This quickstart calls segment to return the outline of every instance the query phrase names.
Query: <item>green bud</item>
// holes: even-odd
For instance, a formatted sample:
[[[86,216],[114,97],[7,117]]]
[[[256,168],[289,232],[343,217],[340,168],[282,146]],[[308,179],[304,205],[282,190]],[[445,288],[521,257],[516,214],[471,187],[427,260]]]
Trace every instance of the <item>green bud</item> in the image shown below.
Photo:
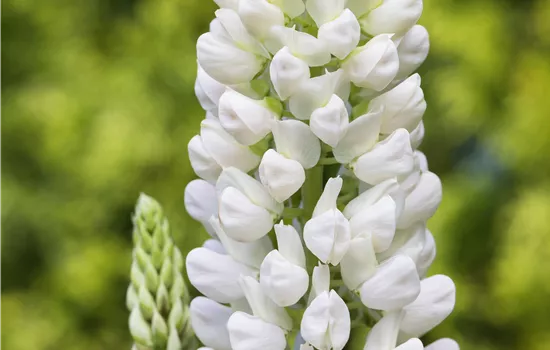
[[[136,290],[139,290],[140,286],[144,284],[145,282],[145,278],[139,267],[137,262],[134,260],[131,267],[130,276],[132,284]]]
[[[187,289],[184,282],[183,278],[179,274],[175,276],[174,282],[171,288],[170,293],[170,299],[173,305],[177,300],[184,299],[187,301]]]
[[[174,269],[175,267],[177,273],[181,274],[183,272],[184,260],[180,250],[176,247],[174,247],[173,252],[173,261]]]
[[[139,220],[137,223],[138,230],[139,234],[139,240],[140,244],[147,253],[151,252],[153,245],[152,238],[150,234],[148,233],[146,225],[143,221]]]
[[[151,262],[151,264],[146,267],[145,274],[145,283],[147,287],[151,292],[155,292],[158,286],[159,282],[159,277],[157,272],[154,267]]]
[[[139,299],[136,291],[133,285],[131,284],[130,284],[127,290],[126,299],[126,304],[129,311],[133,310],[139,303]]]
[[[155,302],[152,296],[149,292],[145,287],[146,286],[142,286],[139,291],[138,298],[139,296],[139,304],[142,314],[143,315],[145,319],[150,320],[152,317],[154,312],[156,312],[156,307]]]
[[[172,262],[169,260],[165,260],[163,265],[161,269],[160,276],[161,283],[164,283],[169,289],[172,285],[174,280],[174,274]]]
[[[164,261],[165,256],[161,248],[154,245],[151,253],[153,266],[158,270],[161,268]]]
[[[181,300],[177,300],[172,306],[172,309],[169,316],[168,321],[170,327],[173,327],[179,331],[182,331],[185,324],[186,318],[185,320],[184,315],[185,317],[183,304]]]
[[[170,329],[167,347],[167,350],[178,350],[182,349],[182,344],[180,340],[178,332],[175,328],[171,327]]]
[[[134,251],[134,255],[136,260],[137,260],[140,270],[146,270],[147,266],[151,264],[151,260],[148,254],[139,246],[137,246]]]
[[[164,246],[166,241],[166,238],[161,225],[157,225],[155,228],[152,236],[153,240],[153,245],[160,248]]]
[[[165,285],[161,282],[161,283],[157,291],[156,298],[156,303],[157,309],[162,313],[167,315],[170,310],[170,303],[168,291]]]
[[[129,326],[130,332],[135,342],[138,344],[146,346],[152,346],[152,333],[150,328],[148,324],[144,319],[141,313],[139,308],[134,308],[130,315],[129,322]]]
[[[153,342],[156,348],[160,348],[166,346],[168,338],[168,329],[166,323],[158,312],[153,313],[152,324],[152,334]]]

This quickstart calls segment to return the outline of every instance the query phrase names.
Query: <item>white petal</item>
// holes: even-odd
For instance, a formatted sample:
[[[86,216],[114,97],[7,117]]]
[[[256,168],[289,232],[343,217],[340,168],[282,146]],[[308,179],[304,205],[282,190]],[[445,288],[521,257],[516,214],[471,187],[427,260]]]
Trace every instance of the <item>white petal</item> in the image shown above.
[[[361,212],[350,219],[350,226],[352,237],[355,237],[367,232],[371,234],[373,248],[377,253],[388,249],[394,237],[396,225],[396,206],[395,202],[390,195],[386,195],[373,205],[369,207],[369,209]]]
[[[360,22],[364,30],[371,35],[375,35],[383,33],[404,33],[412,27],[417,21],[421,15],[423,7],[422,0],[384,0],[381,5],[376,8],[363,17]]]
[[[413,338],[395,348],[395,350],[424,350],[424,347],[422,342],[417,338]]]
[[[329,292],[330,280],[330,271],[329,266],[324,264],[318,263],[319,265],[314,267],[312,275],[312,286],[308,301],[308,304],[319,295],[324,292]]]
[[[255,168],[260,163],[260,157],[252,152],[249,148],[238,143],[230,134],[226,132],[217,120],[208,119],[201,122],[201,136],[204,147],[216,162],[223,167],[235,167],[243,171],[247,172]]]
[[[239,0],[214,0],[215,3],[221,8],[228,8],[232,9],[236,11],[238,7],[238,4]]]
[[[310,72],[309,67],[306,62],[296,57],[290,52],[289,48],[285,46],[278,51],[273,58],[270,67],[270,78],[277,93],[282,100],[288,99],[294,92],[300,84],[310,78]]]
[[[424,223],[419,223],[404,230],[397,230],[389,248],[377,255],[378,260],[381,261],[388,259],[397,254],[401,254],[409,256],[416,264],[424,246],[426,238],[425,232],[426,228]]]
[[[369,109],[378,109],[383,107],[384,111],[382,119],[382,124],[381,133],[388,134],[399,128],[404,128],[411,132],[417,127],[422,118],[427,106],[424,97],[423,91],[420,86],[421,80],[419,74],[415,74],[402,82],[391,90],[377,97],[370,102]]]
[[[363,350],[393,350],[395,347],[399,330],[399,325],[403,316],[402,310],[390,312],[385,313],[384,317],[372,328],[367,337],[366,344]]]
[[[371,237],[369,233],[362,234],[364,235],[353,238],[350,243],[348,251],[340,263],[342,278],[346,286],[351,290],[355,290],[364,282],[374,275],[376,271],[377,263],[376,257],[372,243]]]
[[[244,145],[252,145],[258,142],[266,136],[271,130],[272,121],[276,119],[275,113],[269,109],[260,101],[254,100],[235,91],[228,89],[221,97],[219,101],[219,117],[220,123],[228,133],[229,133],[240,143]]]
[[[418,272],[421,277],[425,276],[429,268],[434,260],[436,256],[436,247],[433,235],[431,233],[429,230],[425,230],[425,237],[424,244],[423,248],[418,257],[416,261],[417,267]]]
[[[200,177],[206,180],[211,182],[215,182],[220,174],[222,169],[221,167],[205,148],[202,139],[199,135],[195,135],[190,141],[188,145],[188,152],[191,165],[196,174]]]
[[[310,118],[310,127],[313,133],[322,141],[333,147],[335,147],[345,135],[349,121],[348,113],[345,105],[341,98],[334,94],[325,106],[315,109]]]
[[[347,0],[346,5],[357,17],[357,18],[361,17],[366,13],[375,8],[381,4],[381,0]]]
[[[420,221],[425,221],[432,217],[440,204],[442,197],[442,187],[440,179],[434,173],[428,172],[422,173],[422,174],[418,183],[412,192],[406,197],[404,210],[398,221],[398,228],[404,228],[408,227],[414,223]]]
[[[232,187],[224,189],[219,198],[219,218],[227,235],[233,239],[242,242],[252,242],[264,236],[270,231],[273,226],[273,218],[270,212],[262,207],[254,204],[240,191]]]
[[[222,305],[210,299],[199,296],[192,300],[189,307],[190,320],[195,334],[204,345],[220,350],[231,350],[231,346],[227,329],[227,323],[232,313],[231,308]]]
[[[274,250],[266,256],[261,266],[260,273],[260,283],[264,293],[270,297],[278,306],[284,307],[296,304],[306,292],[309,286],[309,276],[307,272],[304,268],[292,263],[281,255],[278,250]]]
[[[458,345],[457,342],[449,338],[442,338],[430,344],[430,345],[426,346],[425,350],[460,350]]]
[[[282,221],[278,224],[274,225],[275,232],[277,240],[278,250],[283,257],[292,263],[298,266],[305,268],[306,266],[306,260],[304,251],[302,243],[300,236],[296,230],[292,225],[284,225]]]
[[[285,46],[287,46],[293,55],[305,61],[309,66],[313,67],[322,66],[329,62],[331,57],[327,47],[324,42],[307,33],[298,31],[292,28],[281,26],[275,26],[271,28],[269,37],[265,43],[270,52],[275,53]]]
[[[210,235],[216,235],[208,221],[212,215],[217,215],[218,211],[218,205],[216,195],[215,187],[211,184],[203,180],[193,180],[186,186],[184,194],[184,201],[185,207],[190,216],[194,219],[201,222]]]
[[[382,110],[378,110],[376,111],[372,111],[355,119],[348,125],[347,130],[344,136],[333,150],[333,154],[337,161],[343,164],[347,164],[356,158],[370,150],[375,144],[378,139],[381,122]]]
[[[362,192],[359,196],[355,198],[346,205],[343,212],[345,216],[349,219],[354,216],[363,211],[367,210],[373,205],[386,195],[393,195],[394,192],[399,189],[399,185],[396,179],[392,178],[384,181],[372,187],[367,190]]]
[[[360,36],[360,26],[354,14],[349,9],[345,9],[339,16],[330,21],[325,23],[319,27],[318,36],[319,40],[323,41],[330,52],[339,59],[343,59],[356,47],[359,42]]]
[[[411,304],[404,308],[405,315],[401,324],[401,330],[410,336],[417,337],[426,333],[442,322],[452,311],[454,307],[456,290],[453,282],[449,277],[442,275],[436,275],[425,279],[421,283],[421,291],[416,300]]]
[[[277,150],[281,154],[289,158],[300,162],[305,169],[309,169],[316,165],[320,157],[321,148],[319,140],[312,132],[308,125],[300,121],[294,120],[285,120],[281,121],[277,121],[273,127],[273,135]]]
[[[255,316],[259,317],[266,322],[274,324],[288,331],[292,329],[292,320],[284,308],[277,305],[264,293],[258,281],[250,276],[243,276],[240,280],[240,284],[245,295]]]
[[[279,25],[279,26],[284,25],[284,15],[280,8],[272,4],[265,0],[239,0],[238,13],[244,24],[250,33],[262,41],[267,36],[272,26]]]
[[[307,247],[317,258],[324,263],[329,263],[335,266],[338,265],[348,249],[350,240],[350,230],[349,223],[340,211],[335,209],[326,211],[322,214],[313,218],[307,222],[304,228],[304,240]]]
[[[266,209],[275,214],[280,214],[283,209],[283,205],[275,201],[261,183],[252,177],[238,169],[229,167],[224,169],[216,184],[216,189],[219,196],[223,191],[223,190],[229,187],[233,187],[237,189],[247,196],[253,203]]]
[[[265,322],[261,318],[252,316],[242,312],[235,312],[230,318],[228,322],[228,329],[232,350],[256,350],[260,349],[271,350],[284,350],[286,347],[286,338],[283,330],[275,325]]]
[[[230,238],[225,232],[221,226],[219,219],[215,217],[211,217],[209,222],[215,231],[223,246],[225,251],[237,261],[254,268],[259,269],[262,262],[265,257],[273,248],[270,238],[266,236],[254,241],[243,243]]]
[[[327,182],[321,195],[314,209],[312,216],[313,217],[319,216],[327,211],[336,209],[337,199],[342,187],[343,183],[342,177],[338,177],[334,178],[330,178]]]
[[[360,291],[361,300],[367,307],[379,310],[397,310],[413,302],[420,293],[420,282],[416,267],[412,259],[404,255],[397,255],[381,264],[374,275],[361,286]]]
[[[400,65],[397,77],[399,80],[407,77],[417,69],[425,60],[428,54],[430,45],[428,32],[422,25],[415,25],[408,31],[402,39],[397,49],[398,51]]]
[[[306,0],[306,8],[308,12],[319,28],[323,25],[323,24],[333,20],[344,10],[345,0]]]
[[[197,42],[197,55],[199,63],[208,74],[216,80],[224,84],[237,84],[251,81],[254,77],[262,68],[265,59],[250,52],[238,48],[232,44],[215,37],[212,33],[205,33],[200,36]]]
[[[281,203],[289,198],[300,189],[305,181],[305,171],[301,164],[295,160],[286,158],[272,149],[268,149],[264,154],[259,167],[259,175],[262,183],[267,189],[271,196],[277,201]]]
[[[195,93],[200,103],[204,110],[209,111],[213,111],[217,113],[217,107],[219,99],[225,90],[226,86],[220,83],[208,75],[200,65],[198,65],[197,77],[195,83]]]
[[[424,138],[425,134],[425,129],[423,121],[421,121],[418,125],[410,134],[411,141],[411,145],[413,149],[417,149],[421,144]]]
[[[290,18],[294,18],[301,15],[305,10],[305,5],[303,1],[304,0],[270,0],[270,2],[276,5],[282,9],[284,13],[288,15]]]
[[[204,242],[202,246],[207,249],[215,252],[219,254],[227,254],[224,247],[223,246],[219,240],[215,239],[209,239]]]
[[[261,44],[248,32],[239,15],[236,11],[229,9],[220,9],[215,12],[217,18],[225,30],[236,46],[244,49],[247,51],[252,52],[258,55],[263,55],[267,58],[269,58],[269,54],[265,50]]]
[[[305,311],[302,319],[300,331],[303,338],[309,343],[315,347],[321,349],[331,349],[339,350],[343,349],[349,338],[350,330],[350,318],[349,311],[345,303],[333,289],[330,293],[325,291],[315,298]]]
[[[292,114],[298,118],[298,119],[305,120],[309,119],[314,110],[327,104],[331,98],[333,94],[339,95],[342,100],[347,100],[338,91],[342,86],[344,80],[344,71],[341,69],[335,72],[327,72],[323,75],[311,78],[301,84],[296,92],[291,97],[289,101],[289,108]]]
[[[220,254],[203,247],[193,249],[187,256],[186,261],[186,270],[191,284],[207,297],[221,303],[231,302],[239,299],[244,296],[238,281],[241,275],[252,275],[256,272],[246,266],[235,261],[228,255]]]
[[[359,179],[370,184],[377,184],[392,177],[402,176],[412,171],[414,166],[413,152],[410,143],[408,132],[404,129],[398,129],[386,139],[380,142],[370,151],[359,157],[356,162],[352,165],[354,173]]]
[[[380,34],[369,41],[363,46],[358,48],[352,52],[350,56],[345,59],[342,66],[347,75],[354,84],[360,87],[381,91],[389,85],[395,77],[399,68],[399,59],[396,47],[389,34]]]

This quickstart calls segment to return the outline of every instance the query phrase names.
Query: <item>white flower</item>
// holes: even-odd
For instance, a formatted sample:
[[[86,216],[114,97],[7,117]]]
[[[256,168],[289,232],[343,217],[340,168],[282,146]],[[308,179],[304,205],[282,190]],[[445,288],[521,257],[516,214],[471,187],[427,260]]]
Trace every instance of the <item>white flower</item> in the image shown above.
[[[231,309],[205,297],[197,297],[190,302],[189,310],[191,325],[195,334],[202,344],[217,350],[231,350],[231,346],[227,329],[227,323],[233,311]]]
[[[426,104],[423,92],[420,86],[421,80],[419,74],[415,74],[410,77],[391,90],[373,99],[369,105],[369,109],[377,110],[383,107],[384,109],[382,120],[381,134],[389,134],[399,128],[404,128],[411,132],[417,127],[426,109]]]
[[[328,265],[323,264],[319,262],[317,266],[314,267],[312,275],[312,285],[308,300],[308,305],[318,296],[324,292],[328,292],[330,285],[330,270]]]
[[[350,165],[355,175],[362,181],[374,185],[390,178],[403,176],[409,173],[413,170],[414,164],[413,152],[410,143],[409,133],[404,129],[398,129],[386,139],[378,143],[368,152],[362,155]]]
[[[238,6],[238,13],[242,21],[250,33],[262,41],[269,33],[272,26],[280,26],[284,25],[284,15],[280,8],[272,4],[266,0],[240,0]]]
[[[434,342],[427,346],[426,346],[425,350],[460,350],[458,345],[457,342],[451,339],[447,338],[443,338]]]
[[[318,39],[325,43],[330,53],[340,59],[344,59],[357,45],[360,39],[360,26],[354,14],[349,9],[345,9],[338,17],[320,26],[318,32]]]
[[[227,8],[232,9],[236,11],[238,8],[238,6],[239,0],[214,0],[215,3],[221,8]]]
[[[231,349],[236,350],[255,350],[259,349],[272,350],[284,350],[286,347],[286,340],[284,331],[280,327],[264,321],[261,318],[249,315],[243,312],[236,312],[231,315],[227,324],[231,345]]]
[[[399,69],[399,59],[397,49],[394,43],[391,39],[392,35],[388,34],[381,34],[376,36],[365,44],[365,45],[354,50],[349,57],[344,60],[342,67],[351,81],[357,86],[380,91],[387,87],[395,77]]]
[[[425,60],[428,54],[430,45],[428,32],[422,25],[415,25],[409,30],[401,40],[397,48],[399,59],[399,71],[397,75],[397,79],[402,79],[407,77],[417,69]]]
[[[308,79],[302,83],[291,97],[289,101],[289,109],[296,118],[303,120],[308,120],[315,109],[325,106],[328,103],[334,94],[338,95],[342,100],[347,100],[349,93],[349,85],[344,77],[344,71],[341,69],[335,72],[327,72],[323,75]]]
[[[304,312],[301,324],[300,331],[303,338],[309,343],[315,347],[322,350],[326,350],[330,349],[339,350],[343,349],[349,339],[350,331],[350,316],[349,311],[345,303],[335,291],[331,290],[330,292],[324,291],[315,298]]]
[[[307,33],[297,31],[293,28],[282,26],[272,26],[270,32],[270,37],[264,42],[269,51],[274,54],[284,47],[287,46],[292,54],[306,62],[309,66],[313,67],[322,66],[329,62],[331,57],[327,47],[324,42]]]
[[[251,81],[254,77],[262,68],[268,55],[263,48],[246,30],[238,15],[235,11],[228,8],[223,8],[216,11],[217,18],[211,25],[211,32],[201,35],[197,42],[197,55],[199,63],[204,70],[213,78],[223,84],[237,84]]]
[[[218,120],[212,119],[206,119],[201,122],[201,130],[200,135],[203,147],[210,156],[215,160],[217,164],[223,168],[230,167],[235,167],[243,171],[247,172],[257,167],[260,161],[260,157],[251,151],[250,148],[239,143],[223,128]],[[209,179],[212,179],[217,170],[212,170]]]
[[[228,133],[229,133],[240,143],[244,145],[252,145],[258,142],[270,133],[272,123],[278,116],[266,106],[265,102],[252,99],[233,90],[229,89],[221,96],[219,103],[219,117],[220,123]]]
[[[455,303],[456,288],[453,282],[449,277],[442,275],[435,275],[422,280],[420,293],[415,301],[404,308],[404,316],[400,327],[402,332],[411,337],[419,337],[426,333],[442,322],[453,310]]]
[[[211,216],[218,214],[218,207],[215,186],[203,180],[193,180],[186,186],[184,194],[184,202],[186,210],[192,218],[202,223],[209,234],[215,236],[214,230],[208,222]]]
[[[249,242],[256,240],[264,236],[270,231],[273,226],[273,220],[281,214],[283,209],[283,205],[275,201],[261,183],[240,170],[231,167],[225,169],[219,177],[216,187],[218,193],[219,209],[219,218],[225,231],[229,237],[238,241]]]
[[[314,20],[318,27],[320,27],[324,24],[334,19],[339,16],[344,9],[345,5],[345,0],[306,0],[306,8],[310,16]]]
[[[425,129],[423,121],[420,121],[420,122],[416,128],[410,133],[411,143],[413,150],[418,148],[422,142],[424,138],[425,133]]]
[[[394,350],[396,344],[399,331],[399,325],[403,316],[403,312],[400,310],[385,313],[383,318],[375,324],[368,334],[364,350]]]
[[[340,140],[344,137],[349,121],[348,113],[345,105],[341,98],[333,94],[328,103],[324,106],[314,110],[310,118],[310,127],[312,131],[320,140],[333,147],[336,147]]]
[[[226,86],[220,83],[208,75],[200,65],[198,65],[197,74],[194,90],[199,102],[204,110],[215,113],[217,116],[217,110],[218,102],[221,96],[225,92]]]
[[[305,10],[305,5],[303,0],[269,0],[269,2],[281,8],[283,12],[291,18],[294,18],[301,15]]]
[[[321,148],[319,140],[313,133],[308,125],[300,121],[294,120],[285,120],[281,121],[276,121],[272,131],[276,147],[278,153],[290,159],[296,160],[302,165],[304,169],[309,169],[315,166],[320,158]]]
[[[376,35],[384,33],[404,33],[410,29],[418,20],[421,15],[423,8],[423,0],[383,0],[380,5],[373,9],[364,16],[360,17],[360,22],[363,29],[368,33],[372,35]]]
[[[438,176],[431,172],[428,171],[421,174],[418,182],[410,194],[406,197],[403,212],[399,218],[397,225],[398,228],[405,228],[410,226],[416,222],[425,221],[432,217],[440,204],[442,197],[442,187],[441,182]]]
[[[292,305],[298,302],[301,297],[306,293],[309,285],[309,277],[305,267],[305,256],[300,238],[295,229],[289,225],[284,225],[282,223],[275,226],[279,250],[273,250],[267,255],[260,268],[260,284],[264,292],[278,305],[283,307]]]
[[[403,255],[397,255],[382,263],[377,269],[376,273],[361,285],[360,289],[360,294],[361,300],[367,307],[379,310],[397,310],[409,304],[415,300],[420,292],[420,280],[414,262],[410,257]]]
[[[286,158],[272,149],[270,149],[265,152],[259,167],[259,174],[261,182],[267,189],[270,194],[276,201],[281,203],[289,198],[300,189],[305,180],[305,171],[301,164],[295,160]]]
[[[370,278],[376,273],[376,269],[378,264],[374,250],[374,249],[370,232],[366,232],[351,239],[348,250],[340,263],[342,279],[347,287],[351,290],[357,290],[361,284]]]
[[[290,51],[286,46],[277,51],[270,64],[270,78],[277,93],[282,100],[288,99],[296,90],[300,84],[310,78],[310,70],[307,63],[293,55]]]
[[[421,341],[417,338],[412,338],[395,348],[395,350],[424,350],[424,347],[422,341]]]
[[[303,234],[305,243],[309,250],[321,261],[326,264],[330,263],[335,266],[339,264],[348,249],[350,240],[350,228],[348,220],[343,215],[336,207],[336,201],[339,193],[342,187],[343,182],[341,177],[329,179],[321,196],[315,207],[312,217],[305,225]]]
[[[192,138],[188,144],[188,152],[192,168],[198,176],[210,182],[215,182],[222,170],[221,166],[216,161],[206,149],[202,139],[200,135],[197,135]]]

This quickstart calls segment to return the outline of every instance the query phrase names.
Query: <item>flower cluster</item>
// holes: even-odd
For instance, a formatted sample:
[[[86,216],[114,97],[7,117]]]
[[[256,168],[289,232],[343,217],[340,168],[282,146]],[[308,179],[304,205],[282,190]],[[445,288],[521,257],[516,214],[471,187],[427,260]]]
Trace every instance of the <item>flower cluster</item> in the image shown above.
[[[419,337],[443,321],[454,308],[455,287],[451,279],[443,275],[425,276],[435,256],[434,238],[425,225],[441,201],[442,189],[440,179],[429,170],[424,154],[417,150],[425,134],[422,119],[426,107],[419,74],[412,74],[426,58],[430,44],[426,28],[416,24],[423,10],[422,0],[215,0],[220,7],[208,31],[197,40],[198,74],[194,90],[206,114],[198,134],[188,144],[191,166],[201,179],[190,182],[185,191],[185,205],[190,215],[203,224],[213,238],[189,253],[185,262],[190,282],[205,296],[193,299],[190,306],[191,325],[204,346],[216,350],[282,350],[292,345],[297,349],[344,349],[355,326],[367,326],[371,328],[363,343],[366,350],[408,350],[425,349]],[[459,346],[451,339],[442,339],[426,347],[431,350],[456,350]]]

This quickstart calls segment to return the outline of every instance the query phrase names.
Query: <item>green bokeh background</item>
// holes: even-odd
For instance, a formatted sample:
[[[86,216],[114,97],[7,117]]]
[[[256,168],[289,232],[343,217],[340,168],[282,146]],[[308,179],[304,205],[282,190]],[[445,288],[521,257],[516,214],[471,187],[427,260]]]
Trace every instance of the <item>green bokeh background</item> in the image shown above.
[[[127,314],[124,301],[130,261],[131,237],[130,215],[140,190],[154,196],[165,205],[177,242],[185,253],[201,243],[207,235],[185,212],[182,199],[185,186],[194,176],[187,159],[186,144],[197,131],[203,114],[194,96],[195,40],[207,29],[216,6],[208,0],[52,0],[48,1],[6,0],[2,2],[2,229],[2,344],[6,350],[77,349],[128,349],[131,343],[127,330]],[[438,243],[438,256],[430,273],[448,273],[457,283],[457,304],[454,314],[426,337],[429,341],[445,335],[458,339],[463,350],[549,349],[550,337],[550,0],[426,0],[421,23],[430,30],[431,54],[421,70],[428,107],[425,119],[427,134],[422,150],[427,154],[431,169],[443,178],[444,198],[437,215],[428,223]]]

